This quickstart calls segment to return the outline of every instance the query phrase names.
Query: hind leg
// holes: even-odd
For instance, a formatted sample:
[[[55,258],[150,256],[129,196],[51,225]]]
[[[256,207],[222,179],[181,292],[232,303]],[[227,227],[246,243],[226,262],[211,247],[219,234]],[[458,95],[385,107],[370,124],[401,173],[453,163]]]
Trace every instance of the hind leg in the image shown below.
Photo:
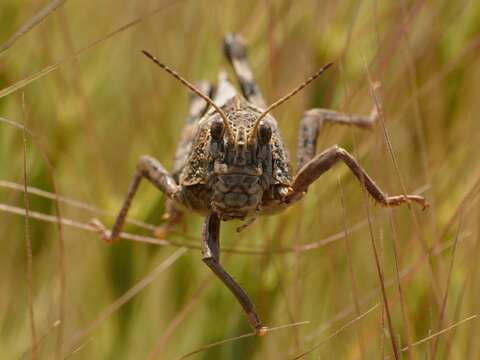
[[[224,53],[233,68],[243,94],[246,99],[254,105],[261,108],[265,108],[266,104],[262,94],[257,85],[247,59],[247,49],[244,41],[242,37],[236,34],[226,34],[224,38]]]

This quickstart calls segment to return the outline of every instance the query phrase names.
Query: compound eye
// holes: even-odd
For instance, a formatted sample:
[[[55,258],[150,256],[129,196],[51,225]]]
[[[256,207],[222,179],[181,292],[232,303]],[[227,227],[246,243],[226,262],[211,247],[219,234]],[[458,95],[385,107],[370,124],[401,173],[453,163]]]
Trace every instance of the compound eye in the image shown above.
[[[211,137],[215,140],[221,140],[223,136],[224,129],[224,125],[222,120],[217,118],[218,119],[213,120],[211,125],[210,130]]]
[[[262,122],[259,127],[259,136],[260,142],[261,144],[265,144],[269,143],[270,140],[272,135],[272,131],[271,127],[267,124]]]

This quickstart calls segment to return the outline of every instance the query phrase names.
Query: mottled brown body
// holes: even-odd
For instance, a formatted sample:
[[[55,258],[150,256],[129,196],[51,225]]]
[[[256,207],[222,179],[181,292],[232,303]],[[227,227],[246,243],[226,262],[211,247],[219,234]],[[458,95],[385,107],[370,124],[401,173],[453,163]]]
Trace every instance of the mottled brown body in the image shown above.
[[[312,109],[305,112],[301,120],[297,153],[297,173],[293,175],[288,154],[284,146],[276,120],[268,112],[297,93],[322,73],[328,66],[323,68],[287,95],[267,107],[263,97],[256,84],[246,58],[246,48],[241,38],[235,35],[226,35],[224,42],[225,55],[233,67],[242,91],[241,96],[221,72],[217,89],[205,82],[200,83],[198,89],[148,53],[144,52],[149,58],[199,96],[192,98],[189,115],[175,157],[173,169],[170,174],[157,160],[149,156],[142,156],[138,163],[136,172],[123,205],[110,232],[98,220],[93,223],[107,241],[112,242],[118,238],[132,200],[142,179],[146,179],[168,196],[166,223],[156,234],[163,236],[181,217],[183,211],[191,210],[206,216],[202,234],[202,259],[232,292],[244,310],[252,327],[261,335],[266,332],[247,294],[223,268],[220,264],[220,249],[219,236],[221,220],[241,219],[247,226],[257,215],[279,211],[297,201],[305,195],[310,185],[339,161],[346,164],[375,201],[384,206],[396,206],[410,202],[416,202],[425,208],[429,205],[423,197],[415,195],[388,196],[375,183],[351,154],[336,145],[315,156],[318,133],[325,123],[340,124],[368,128],[374,125],[378,114],[373,110],[370,116],[348,115],[325,109]]]

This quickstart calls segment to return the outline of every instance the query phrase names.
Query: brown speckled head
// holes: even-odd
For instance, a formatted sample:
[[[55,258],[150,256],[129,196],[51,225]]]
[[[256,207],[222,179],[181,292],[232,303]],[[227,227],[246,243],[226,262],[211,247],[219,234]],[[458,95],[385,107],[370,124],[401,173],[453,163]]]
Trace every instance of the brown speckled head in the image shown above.
[[[262,121],[256,134],[252,137],[261,110],[253,106],[240,96],[234,96],[222,108],[227,117],[232,135],[232,139],[225,134],[222,121],[214,113],[208,121],[210,130],[209,149],[213,171],[210,180],[213,190],[212,208],[225,220],[233,218],[243,218],[260,210],[264,193],[272,184],[278,181],[274,175],[275,171],[281,173],[287,181],[291,180],[287,154],[284,150],[280,153],[276,152],[275,157],[281,156],[281,159],[274,159],[273,151],[277,145],[281,143],[275,120],[270,116]],[[278,170],[280,162],[282,164]]]

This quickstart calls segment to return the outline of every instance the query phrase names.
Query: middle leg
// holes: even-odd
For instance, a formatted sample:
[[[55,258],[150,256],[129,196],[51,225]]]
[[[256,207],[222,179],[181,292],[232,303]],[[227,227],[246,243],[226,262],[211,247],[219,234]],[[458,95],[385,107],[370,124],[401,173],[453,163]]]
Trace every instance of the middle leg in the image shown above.
[[[350,115],[326,109],[312,109],[305,112],[300,123],[297,154],[297,169],[300,169],[315,156],[318,136],[321,129],[326,122],[336,124],[354,126],[367,129],[372,127],[378,118],[375,107],[369,116]]]
[[[236,298],[241,305],[247,316],[250,324],[259,336],[265,335],[267,328],[263,326],[257,314],[251,301],[246,293],[238,284],[225,270],[220,264],[219,234],[220,230],[220,220],[217,214],[212,213],[207,216],[204,224],[202,238],[202,259],[222,282],[226,285]]]

